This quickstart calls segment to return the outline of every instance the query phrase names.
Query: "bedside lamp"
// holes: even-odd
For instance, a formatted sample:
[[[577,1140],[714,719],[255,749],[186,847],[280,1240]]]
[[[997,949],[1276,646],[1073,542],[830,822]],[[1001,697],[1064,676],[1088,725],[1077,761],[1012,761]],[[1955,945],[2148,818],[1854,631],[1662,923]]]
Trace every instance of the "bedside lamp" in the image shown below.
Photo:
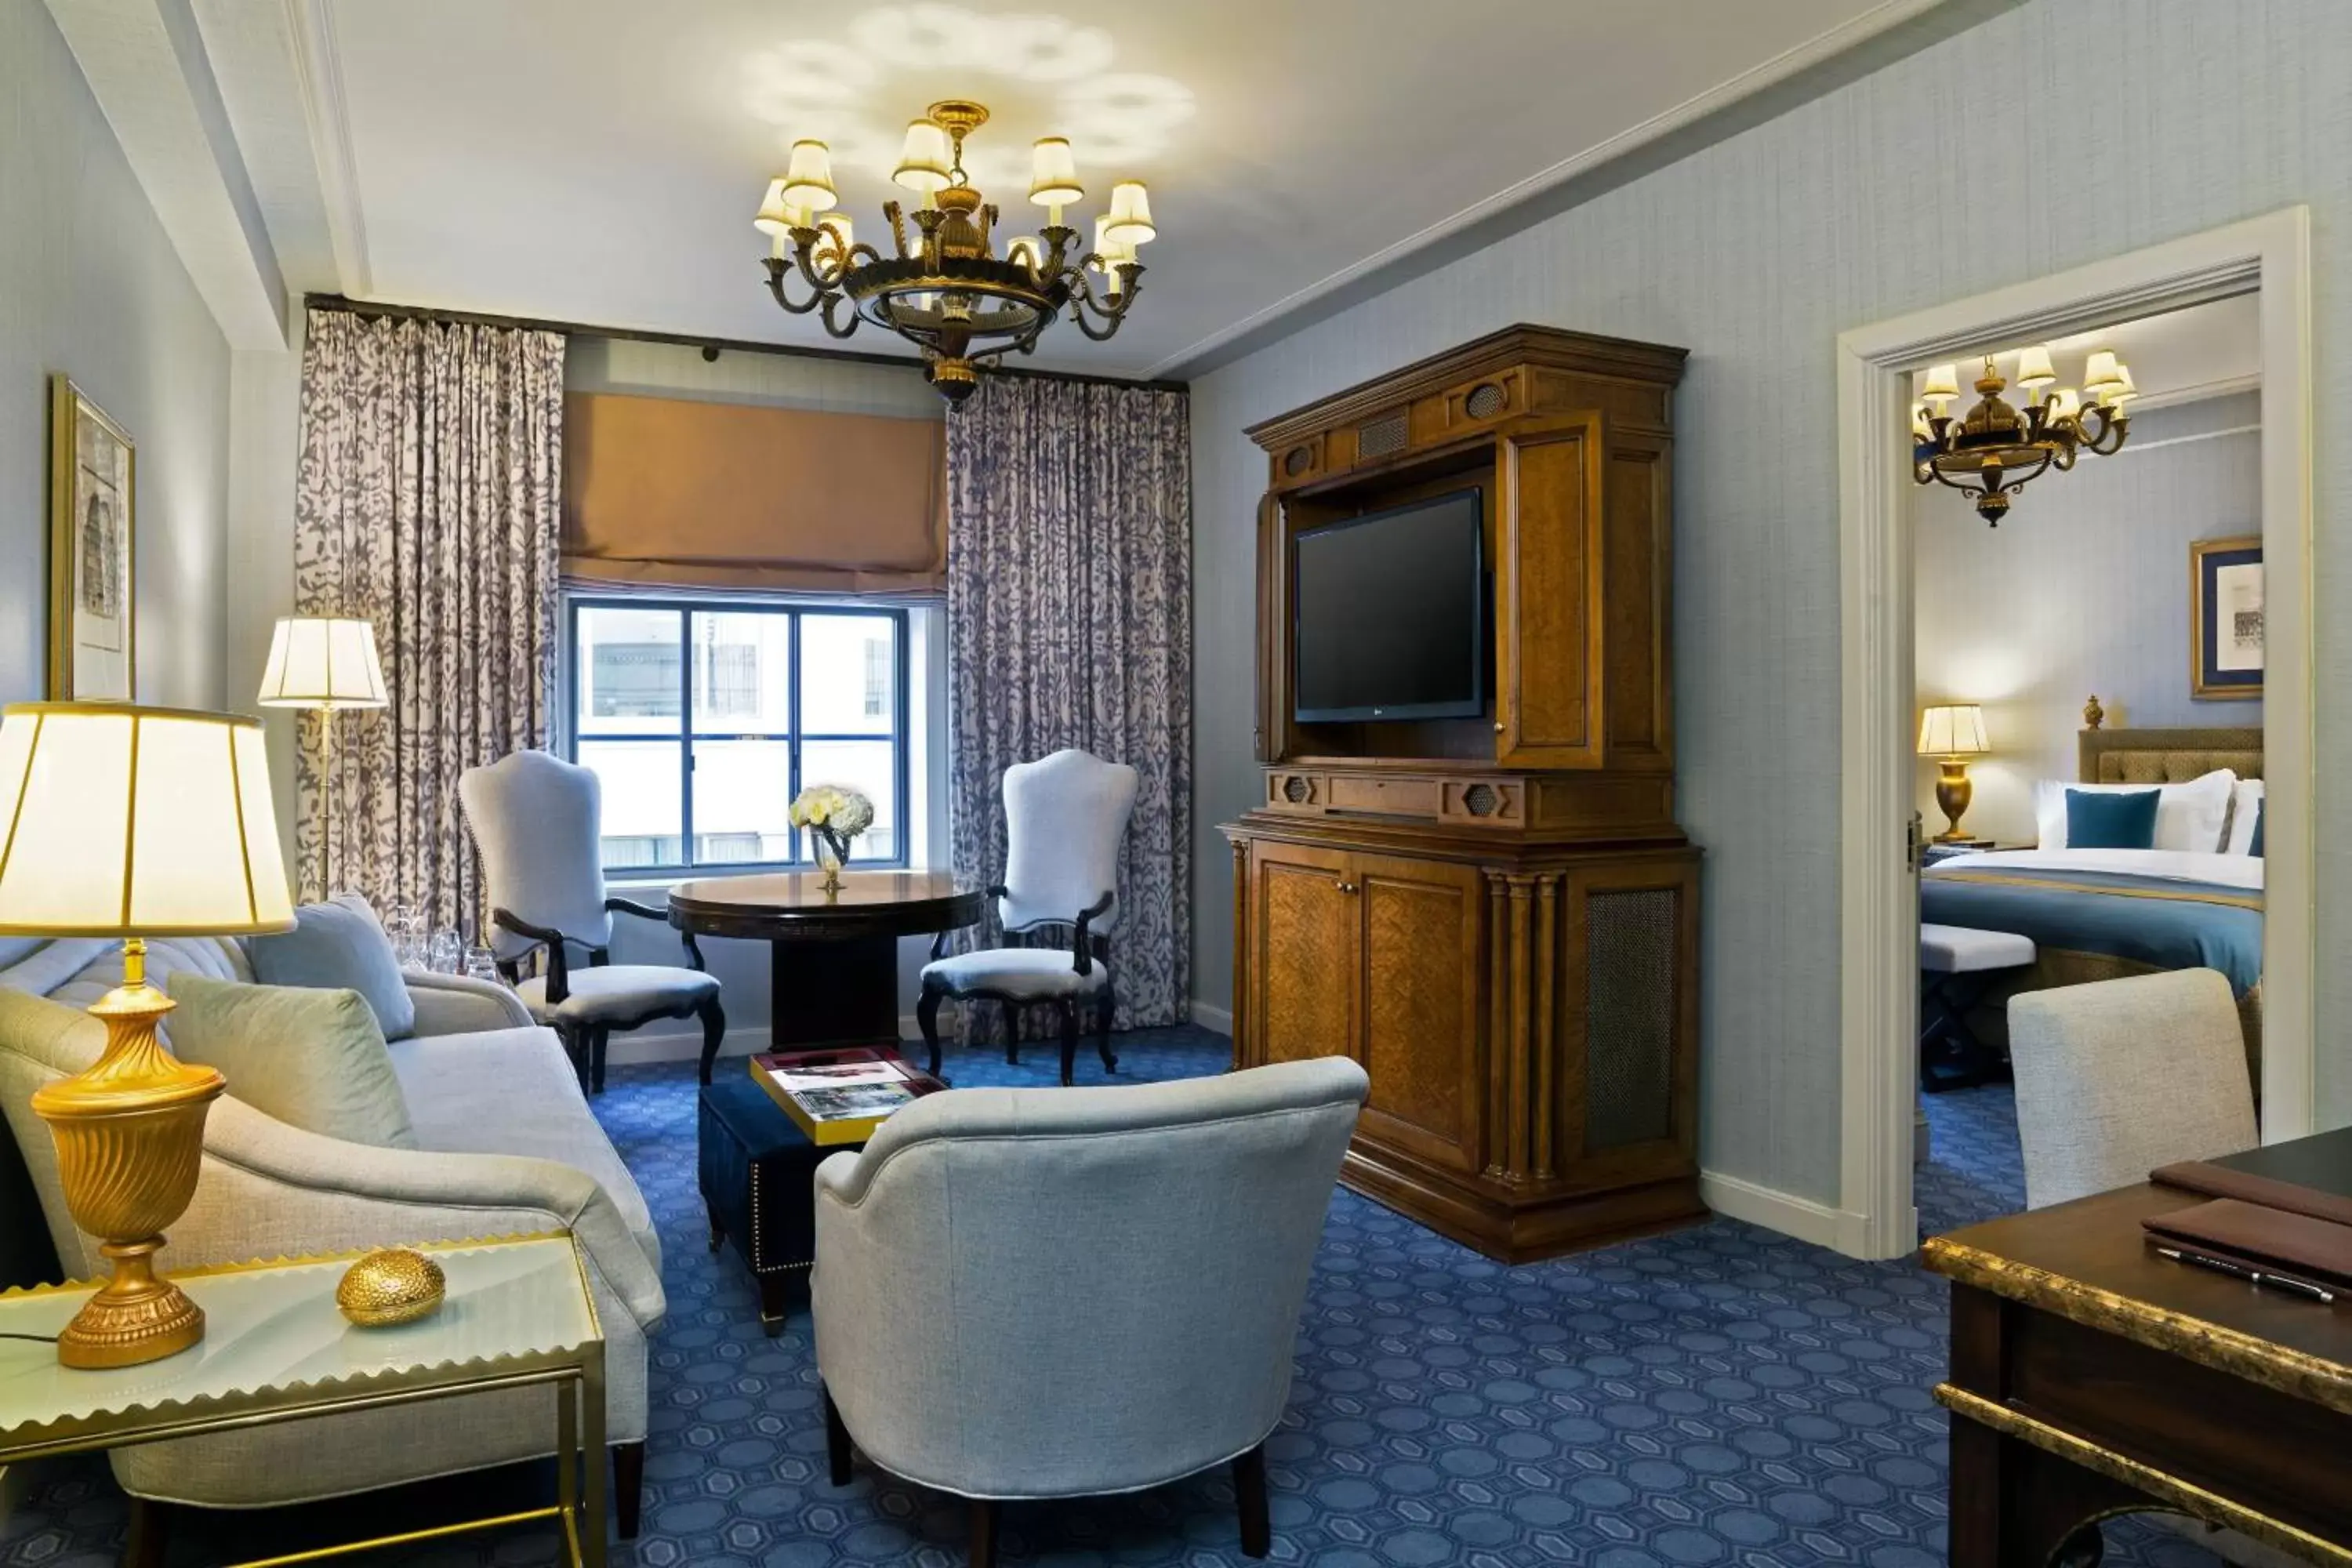
[[[345,617],[296,616],[278,618],[257,701],[264,707],[315,710],[320,713],[321,802],[320,896],[332,891],[327,885],[331,874],[334,738],[338,712],[346,709],[382,709],[389,702],[370,621]]]
[[[196,1187],[208,1104],[226,1088],[217,1070],[177,1061],[157,1040],[157,1024],[174,1004],[144,980],[144,936],[272,932],[294,926],[271,805],[267,758],[258,721],[235,716],[112,703],[21,703],[0,709],[0,934],[122,938],[125,983],[88,1009],[107,1026],[103,1056],[86,1071],[41,1087],[31,1100],[56,1140],[63,1195],[78,1227],[100,1238],[112,1275],[59,1336],[58,1360],[69,1367],[120,1367],[154,1361],[197,1344],[205,1333],[202,1310],[152,1268],[166,1226],[183,1215]]]
[[[1980,708],[1975,704],[1932,706],[1924,710],[1916,750],[1919,755],[1939,758],[1940,773],[1936,791],[1937,805],[1948,820],[1948,831],[1935,836],[1935,842],[1952,842],[1966,838],[1959,823],[1972,797],[1972,786],[1968,777],[1966,758],[1989,752]]]

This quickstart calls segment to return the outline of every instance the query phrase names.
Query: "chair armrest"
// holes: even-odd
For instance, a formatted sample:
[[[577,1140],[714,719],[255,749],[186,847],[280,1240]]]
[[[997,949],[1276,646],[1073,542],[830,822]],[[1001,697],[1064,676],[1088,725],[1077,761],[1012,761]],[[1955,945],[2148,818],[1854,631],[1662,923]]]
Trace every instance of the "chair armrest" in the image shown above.
[[[610,1197],[591,1176],[555,1161],[511,1155],[465,1154],[373,1147],[309,1133],[225,1096],[211,1108],[197,1191],[186,1215],[171,1227],[166,1267],[310,1255],[367,1247],[568,1229],[579,1238],[593,1279],[644,1328],[659,1323],[667,1310],[659,1272],[637,1244]]]
[[[633,900],[617,897],[608,897],[604,907],[607,912],[624,913],[663,924],[668,924],[667,910]]]
[[[422,1037],[530,1026],[534,1023],[527,1006],[511,989],[498,984],[467,976],[413,972],[403,978],[416,1009],[415,1034]]]
[[[561,1005],[569,995],[567,939],[558,931],[524,921],[504,908],[492,908],[491,918],[494,926],[512,932],[544,946],[548,956],[545,998],[551,1005]],[[512,970],[501,968],[512,979]]]
[[[1094,904],[1079,911],[1076,917],[1073,939],[1074,968],[1081,976],[1090,974],[1092,964],[1088,929],[1091,921],[1108,912],[1115,903],[1115,890],[1106,890]]]

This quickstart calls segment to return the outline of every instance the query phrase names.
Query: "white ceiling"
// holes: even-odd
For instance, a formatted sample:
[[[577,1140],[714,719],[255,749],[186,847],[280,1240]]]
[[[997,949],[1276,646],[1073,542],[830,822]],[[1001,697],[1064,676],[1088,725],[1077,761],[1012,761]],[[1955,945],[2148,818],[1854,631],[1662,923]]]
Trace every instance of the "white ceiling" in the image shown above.
[[[879,210],[900,127],[936,97],[975,96],[996,111],[967,164],[1018,229],[1035,226],[1025,195],[1026,148],[1036,135],[1070,133],[1097,211],[1114,177],[1148,179],[1160,231],[1136,312],[1113,342],[1089,345],[1066,326],[1047,334],[1035,363],[1125,374],[1162,374],[1352,278],[1840,54],[1937,5],[1941,0],[1178,0],[1132,7],[1070,6],[1058,15],[998,0],[827,10],[748,0],[188,0],[249,181],[288,286],[415,305],[740,340],[825,343],[814,321],[785,317],[767,297],[751,214],[796,135],[832,141],[844,205],[866,239],[886,238]],[[175,0],[48,0],[59,16],[83,5],[172,7]],[[903,346],[867,327],[844,347],[889,353]]]

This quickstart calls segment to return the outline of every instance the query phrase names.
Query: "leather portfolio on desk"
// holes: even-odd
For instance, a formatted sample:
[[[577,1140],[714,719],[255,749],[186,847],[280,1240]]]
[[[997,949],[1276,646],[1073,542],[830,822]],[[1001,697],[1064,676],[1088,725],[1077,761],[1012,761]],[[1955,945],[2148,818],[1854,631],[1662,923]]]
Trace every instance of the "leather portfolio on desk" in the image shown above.
[[[2230,1260],[2290,1271],[2326,1284],[2352,1287],[2352,1129],[2210,1161],[2185,1162],[2158,1168],[2149,1173],[2156,1184],[2207,1194],[2216,1201],[2147,1217],[2142,1224],[2150,1235]]]

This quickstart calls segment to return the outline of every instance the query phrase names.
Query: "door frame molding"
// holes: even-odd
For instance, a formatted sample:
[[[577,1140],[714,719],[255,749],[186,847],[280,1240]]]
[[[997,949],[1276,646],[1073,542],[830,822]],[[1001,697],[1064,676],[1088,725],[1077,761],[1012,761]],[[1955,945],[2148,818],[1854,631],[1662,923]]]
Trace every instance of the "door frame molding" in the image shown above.
[[[2305,1134],[2315,1128],[2315,851],[2311,541],[2313,394],[2308,208],[2297,206],[1843,332],[1837,341],[1841,541],[1841,1173],[1835,1247],[1856,1258],[1899,1258],[1918,1245],[1912,1159],[1917,1015],[1916,964],[1916,879],[1905,853],[1916,793],[1913,755],[1915,578],[1906,510],[1912,373],[1978,343],[2063,336],[2108,322],[2248,293],[2259,294],[2263,412],[2260,466],[2265,575],[2265,902],[2262,1137],[2266,1143]]]

